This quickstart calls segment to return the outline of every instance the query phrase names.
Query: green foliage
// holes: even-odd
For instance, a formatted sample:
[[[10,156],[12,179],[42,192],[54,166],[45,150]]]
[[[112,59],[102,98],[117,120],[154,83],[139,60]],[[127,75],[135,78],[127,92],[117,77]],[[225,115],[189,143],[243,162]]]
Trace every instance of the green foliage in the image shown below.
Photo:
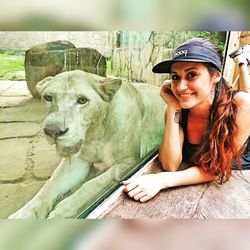
[[[217,32],[199,31],[188,31],[186,34],[186,38],[189,39],[195,37],[203,38],[208,39],[209,39],[214,43],[221,49],[223,50],[224,49],[226,34],[226,32]]]
[[[195,37],[208,39],[210,40],[222,50],[224,50],[226,36],[226,32],[218,32],[200,31],[184,31],[180,32],[171,32],[172,38],[174,41],[178,41],[176,44],[175,42],[173,48],[175,48],[179,46],[182,43],[187,40]]]
[[[0,79],[17,80],[23,79],[25,78],[24,69],[24,54],[23,52],[7,51],[2,51],[4,50],[0,51]]]

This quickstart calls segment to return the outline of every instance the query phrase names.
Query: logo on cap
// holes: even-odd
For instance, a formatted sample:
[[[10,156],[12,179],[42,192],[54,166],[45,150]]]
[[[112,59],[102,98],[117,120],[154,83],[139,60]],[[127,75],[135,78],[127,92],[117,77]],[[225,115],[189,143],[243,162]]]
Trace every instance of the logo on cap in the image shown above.
[[[188,52],[188,50],[179,50],[181,51],[177,51],[174,56],[175,57],[177,57],[183,55],[186,57]]]

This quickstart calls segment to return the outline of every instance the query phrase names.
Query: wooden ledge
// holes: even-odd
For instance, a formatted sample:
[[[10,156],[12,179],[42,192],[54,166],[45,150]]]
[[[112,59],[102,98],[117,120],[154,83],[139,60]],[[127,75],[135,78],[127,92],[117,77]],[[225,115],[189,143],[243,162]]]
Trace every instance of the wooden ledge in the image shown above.
[[[159,219],[180,218],[178,219],[199,218],[250,218],[250,171],[246,170],[241,173],[238,171],[233,171],[233,175],[228,182],[222,185],[218,184],[215,182],[197,185],[173,188],[162,191],[152,199],[144,204],[133,200],[126,195],[120,187],[116,192],[115,192],[104,202],[91,213],[87,218],[120,219],[133,219],[150,218]],[[157,155],[139,171],[134,175],[136,176],[148,173],[156,173],[161,171]]]

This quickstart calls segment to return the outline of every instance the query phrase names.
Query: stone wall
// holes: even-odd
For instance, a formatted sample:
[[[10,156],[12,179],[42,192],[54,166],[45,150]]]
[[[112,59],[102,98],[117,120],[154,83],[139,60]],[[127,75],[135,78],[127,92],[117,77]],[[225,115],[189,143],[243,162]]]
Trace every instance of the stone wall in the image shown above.
[[[175,48],[185,40],[185,36],[181,35],[177,35],[173,32],[152,32],[148,39],[140,48],[135,48],[131,47],[131,45],[127,48],[123,46],[119,47],[115,46],[113,53],[113,64],[112,64],[114,73],[118,76],[126,77],[129,81],[133,81],[146,82],[155,85],[161,85],[162,81],[167,78],[167,74],[156,74],[152,73],[152,69],[154,65],[161,61],[172,57],[173,49]]]
[[[89,32],[0,32],[0,49],[26,50],[35,45],[46,42],[58,40],[67,40],[72,43],[77,47],[90,47],[96,49],[105,56],[112,59],[111,62],[111,74],[119,77],[123,77],[131,81],[145,82],[156,85],[161,85],[162,81],[168,77],[168,74],[156,74],[152,73],[152,67],[159,62],[172,57],[173,49],[186,40],[187,32],[173,32],[169,31],[163,32],[144,32],[100,31],[93,31]]]
[[[110,57],[112,53],[113,37],[114,32],[105,31],[101,32],[84,32],[86,31],[80,32],[12,32],[6,31],[8,32],[0,32],[0,49],[6,49],[11,50],[24,51],[28,49],[37,44],[47,42],[58,40],[67,40],[72,43],[77,47],[89,47],[97,49],[101,53],[106,57]]]
[[[112,70],[115,75],[126,78],[130,81],[135,81],[146,82],[157,85],[160,85],[163,79],[166,79],[166,75],[152,74],[152,67],[158,62],[167,58],[171,57],[172,50],[176,45],[184,40],[184,37],[176,36],[176,32],[126,32],[104,31],[94,32],[90,32],[0,32],[0,49],[19,50],[24,51],[40,43],[48,42],[58,40],[66,40],[72,43],[77,47],[89,47],[94,48],[107,57],[112,58]],[[124,34],[123,44],[118,44],[118,34],[122,34]]]

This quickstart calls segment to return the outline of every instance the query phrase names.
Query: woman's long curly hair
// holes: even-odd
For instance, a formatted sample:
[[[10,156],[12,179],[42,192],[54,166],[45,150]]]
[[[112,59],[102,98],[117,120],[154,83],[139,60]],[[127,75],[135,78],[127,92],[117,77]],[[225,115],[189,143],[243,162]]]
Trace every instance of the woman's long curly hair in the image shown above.
[[[217,84],[216,82],[214,99],[210,109],[209,123],[204,137],[198,151],[196,153],[192,158],[195,165],[202,166],[207,171],[218,178],[219,183],[223,183],[229,179],[231,175],[232,163],[237,162],[240,170],[241,169],[240,162],[240,157],[241,153],[238,149],[236,143],[236,138],[238,134],[238,127],[236,122],[237,106],[234,97],[238,91],[232,89],[222,76],[220,80]],[[197,39],[197,42],[217,52],[221,59],[221,61],[223,60],[222,51],[211,42],[205,39]],[[204,63],[208,70],[212,77],[218,69],[212,64],[208,63]]]

